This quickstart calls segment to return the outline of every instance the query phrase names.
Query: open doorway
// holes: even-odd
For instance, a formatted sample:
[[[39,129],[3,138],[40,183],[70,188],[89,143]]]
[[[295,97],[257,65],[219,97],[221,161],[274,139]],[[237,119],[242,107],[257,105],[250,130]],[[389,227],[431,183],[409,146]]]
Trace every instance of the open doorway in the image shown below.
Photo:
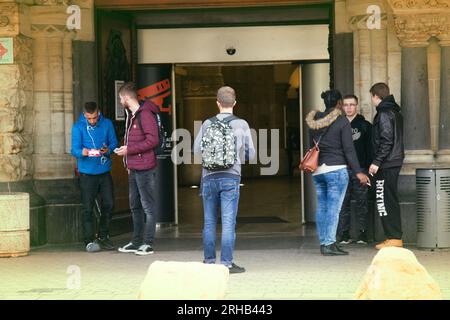
[[[190,131],[193,141],[195,133],[194,121],[203,121],[217,114],[218,110],[215,103],[217,89],[225,84],[236,89],[237,101],[235,114],[249,123],[250,127],[260,134],[262,130],[268,130],[269,144],[275,144],[278,155],[272,155],[269,146],[267,151],[261,149],[260,141],[254,141],[257,151],[266,153],[271,159],[271,164],[264,165],[258,160],[258,164],[245,164],[242,168],[242,182],[237,223],[239,230],[259,231],[262,225],[273,231],[281,231],[302,223],[301,210],[301,179],[297,166],[300,159],[300,123],[299,82],[298,65],[291,63],[246,64],[198,65],[175,65],[176,99],[176,128],[184,128]],[[199,186],[201,175],[201,165],[191,164],[182,164],[177,167],[178,185],[178,225],[201,225],[203,221],[203,209]],[[275,160],[279,165],[275,175],[261,175],[261,168],[272,166]],[[278,138],[271,134],[271,130],[278,130]],[[253,230],[258,223],[258,230]]]

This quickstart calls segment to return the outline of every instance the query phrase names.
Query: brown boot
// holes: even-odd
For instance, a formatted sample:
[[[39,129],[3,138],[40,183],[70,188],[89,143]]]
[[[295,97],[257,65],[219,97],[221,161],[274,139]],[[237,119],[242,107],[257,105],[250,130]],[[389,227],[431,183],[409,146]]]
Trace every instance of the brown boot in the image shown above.
[[[385,247],[403,247],[403,243],[401,239],[386,239],[385,241],[377,245],[376,246],[375,248],[379,250]]]

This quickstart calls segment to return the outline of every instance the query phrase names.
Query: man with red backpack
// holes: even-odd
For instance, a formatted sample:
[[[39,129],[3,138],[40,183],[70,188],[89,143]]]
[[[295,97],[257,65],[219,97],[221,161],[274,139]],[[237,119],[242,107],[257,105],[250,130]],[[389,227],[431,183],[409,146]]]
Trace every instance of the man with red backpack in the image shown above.
[[[119,249],[119,252],[134,253],[137,255],[148,255],[153,253],[153,244],[156,226],[155,182],[156,178],[156,169],[157,163],[155,149],[159,146],[158,125],[154,115],[159,113],[159,108],[149,100],[141,104],[139,103],[136,89],[134,83],[126,83],[120,88],[119,93],[120,100],[125,109],[127,115],[124,141],[124,145],[115,150],[116,154],[124,157],[124,164],[128,171],[129,183],[129,199],[133,222],[133,237],[131,241]]]

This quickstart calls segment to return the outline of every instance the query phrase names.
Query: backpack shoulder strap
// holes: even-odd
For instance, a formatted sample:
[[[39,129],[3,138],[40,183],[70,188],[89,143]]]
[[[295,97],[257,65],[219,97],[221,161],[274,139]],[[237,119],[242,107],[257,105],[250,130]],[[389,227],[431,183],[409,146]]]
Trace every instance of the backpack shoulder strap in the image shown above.
[[[234,115],[231,115],[227,117],[222,120],[223,121],[228,123],[234,120],[240,119],[240,118]]]
[[[211,124],[216,122],[220,120],[216,117],[218,116],[214,116],[214,117],[207,119],[208,120],[212,123]]]
[[[136,115],[137,121],[138,119],[138,124],[140,128],[141,131],[143,131],[143,129],[141,119],[140,113],[139,111]]]

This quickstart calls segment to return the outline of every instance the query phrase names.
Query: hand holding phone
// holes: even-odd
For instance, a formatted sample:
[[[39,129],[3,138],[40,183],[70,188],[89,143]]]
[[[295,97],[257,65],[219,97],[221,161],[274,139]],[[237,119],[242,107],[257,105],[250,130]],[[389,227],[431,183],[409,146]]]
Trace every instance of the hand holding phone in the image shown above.
[[[89,149],[88,152],[88,157],[100,157],[101,155],[100,150],[96,149]]]

